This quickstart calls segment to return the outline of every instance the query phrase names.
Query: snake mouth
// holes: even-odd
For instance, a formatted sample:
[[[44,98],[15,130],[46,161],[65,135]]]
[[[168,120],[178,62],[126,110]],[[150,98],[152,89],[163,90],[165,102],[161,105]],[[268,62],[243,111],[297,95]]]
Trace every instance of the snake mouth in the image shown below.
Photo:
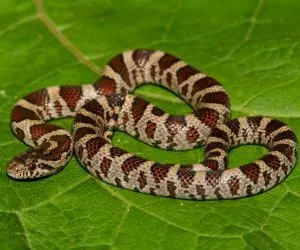
[[[19,157],[15,157],[8,165],[7,167],[7,171],[6,171],[8,176],[14,179],[18,179],[18,180],[31,178],[30,177],[30,172],[24,161],[20,158]]]

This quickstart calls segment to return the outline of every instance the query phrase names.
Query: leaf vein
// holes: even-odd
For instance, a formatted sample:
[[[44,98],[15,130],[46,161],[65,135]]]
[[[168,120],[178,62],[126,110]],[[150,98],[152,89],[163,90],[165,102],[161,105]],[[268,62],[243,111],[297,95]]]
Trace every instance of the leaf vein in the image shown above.
[[[37,16],[35,15],[32,15],[25,17],[13,23],[12,23],[9,25],[4,29],[0,31],[0,37],[4,36],[6,34],[10,31],[11,31],[17,28],[22,25],[32,21],[37,20]]]
[[[214,62],[206,65],[206,67],[211,67],[219,64],[230,58],[233,54],[237,51],[247,42],[248,42],[253,33],[255,27],[257,23],[257,17],[259,14],[264,4],[264,0],[259,0],[257,6],[256,6],[250,19],[250,25],[242,41],[232,48],[225,56]]]
[[[69,40],[67,38],[56,26],[55,24],[49,17],[44,9],[43,0],[34,0],[36,7],[37,15],[38,17],[45,26],[56,38],[71,54],[81,62],[84,64],[92,71],[97,75],[101,75],[101,69],[95,64],[92,61],[88,60],[84,54]]]

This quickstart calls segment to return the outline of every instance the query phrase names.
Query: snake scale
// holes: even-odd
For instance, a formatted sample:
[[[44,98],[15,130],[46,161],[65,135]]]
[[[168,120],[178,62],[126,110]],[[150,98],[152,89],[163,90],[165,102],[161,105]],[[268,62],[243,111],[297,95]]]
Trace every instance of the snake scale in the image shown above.
[[[8,165],[7,174],[14,179],[32,179],[44,177],[58,172],[70,159],[74,150],[78,159],[90,173],[104,181],[124,188],[154,195],[196,200],[227,199],[249,196],[268,190],[283,180],[293,168],[296,162],[296,136],[290,128],[279,120],[257,116],[229,120],[230,106],[228,94],[220,83],[181,60],[165,52],[145,49],[139,49],[131,51],[127,51],[111,59],[104,69],[102,76],[96,83],[79,86],[56,86],[42,89],[32,93],[17,102],[13,109],[11,117],[13,130],[17,137],[33,148],[18,155]],[[202,163],[189,165],[171,164],[162,164],[136,156],[112,144],[111,140],[114,129],[122,130],[144,142],[160,148],[177,150],[194,148],[204,144],[206,157]],[[157,83],[175,92],[194,108],[193,113],[186,115],[171,115],[142,99],[130,94],[137,86],[144,83]],[[248,143],[266,145],[270,152],[254,162],[235,168],[227,168],[228,151],[234,147]],[[49,120],[68,116],[75,117],[73,135],[56,125],[45,123]]]

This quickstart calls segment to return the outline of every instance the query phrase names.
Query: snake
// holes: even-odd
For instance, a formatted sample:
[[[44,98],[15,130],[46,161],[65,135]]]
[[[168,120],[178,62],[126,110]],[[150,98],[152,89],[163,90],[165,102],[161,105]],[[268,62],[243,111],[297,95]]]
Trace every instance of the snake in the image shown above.
[[[224,87],[216,80],[171,54],[159,50],[137,49],[124,52],[112,58],[105,67],[101,77],[95,83],[78,86],[56,86],[44,88],[29,94],[17,102],[12,110],[11,119],[12,130],[19,139],[29,145],[30,149],[19,154],[7,164],[7,173],[9,177],[18,180],[42,178],[59,172],[71,158],[73,151],[79,161],[92,175],[106,182],[126,189],[148,194],[182,199],[205,200],[231,199],[251,196],[270,189],[284,180],[293,169],[297,160],[297,141],[295,133],[284,123],[276,119],[259,116],[242,117],[230,120],[230,104],[228,95]],[[165,164],[146,159],[129,152],[113,144],[112,138],[114,130],[121,130],[150,145],[164,149],[185,150],[205,146],[205,158],[202,163],[188,164]],[[131,94],[136,87],[145,83],[153,83],[158,84],[176,93],[193,108],[193,112],[186,115],[173,115],[168,113],[139,97]],[[258,160],[238,167],[228,167],[228,153],[231,149],[243,144],[259,144],[267,147],[270,151]],[[72,134],[57,125],[46,123],[50,120],[65,117],[75,117]]]

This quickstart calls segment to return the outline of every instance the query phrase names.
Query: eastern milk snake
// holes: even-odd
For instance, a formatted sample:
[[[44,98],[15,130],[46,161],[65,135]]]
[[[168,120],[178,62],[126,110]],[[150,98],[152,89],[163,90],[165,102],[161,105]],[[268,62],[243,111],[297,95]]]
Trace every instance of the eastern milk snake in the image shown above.
[[[229,98],[224,88],[215,80],[177,58],[161,51],[143,50],[126,51],[115,57],[106,65],[102,76],[96,83],[79,86],[58,86],[45,88],[30,94],[17,102],[13,109],[11,117],[13,130],[17,137],[34,148],[15,157],[9,164],[7,170],[8,175],[15,179],[33,179],[53,174],[61,170],[72,156],[73,148],[78,159],[89,172],[103,181],[128,189],[160,196],[166,196],[187,199],[228,199],[249,196],[268,190],[280,182],[290,173],[296,162],[296,135],[286,124],[274,119],[263,117],[245,117],[228,121],[230,109]],[[200,164],[185,165],[175,164],[163,164],[144,159],[127,152],[111,143],[112,134],[114,129],[119,129],[151,145],[166,149],[189,149],[204,145],[205,149],[205,160]],[[170,115],[142,99],[129,94],[139,85],[144,83],[158,83],[175,92],[194,108],[194,113],[187,115]],[[251,143],[264,145],[269,148],[269,152],[257,161],[235,168],[226,168],[228,152],[233,147]],[[46,123],[50,119],[75,116],[73,135],[58,126]]]

